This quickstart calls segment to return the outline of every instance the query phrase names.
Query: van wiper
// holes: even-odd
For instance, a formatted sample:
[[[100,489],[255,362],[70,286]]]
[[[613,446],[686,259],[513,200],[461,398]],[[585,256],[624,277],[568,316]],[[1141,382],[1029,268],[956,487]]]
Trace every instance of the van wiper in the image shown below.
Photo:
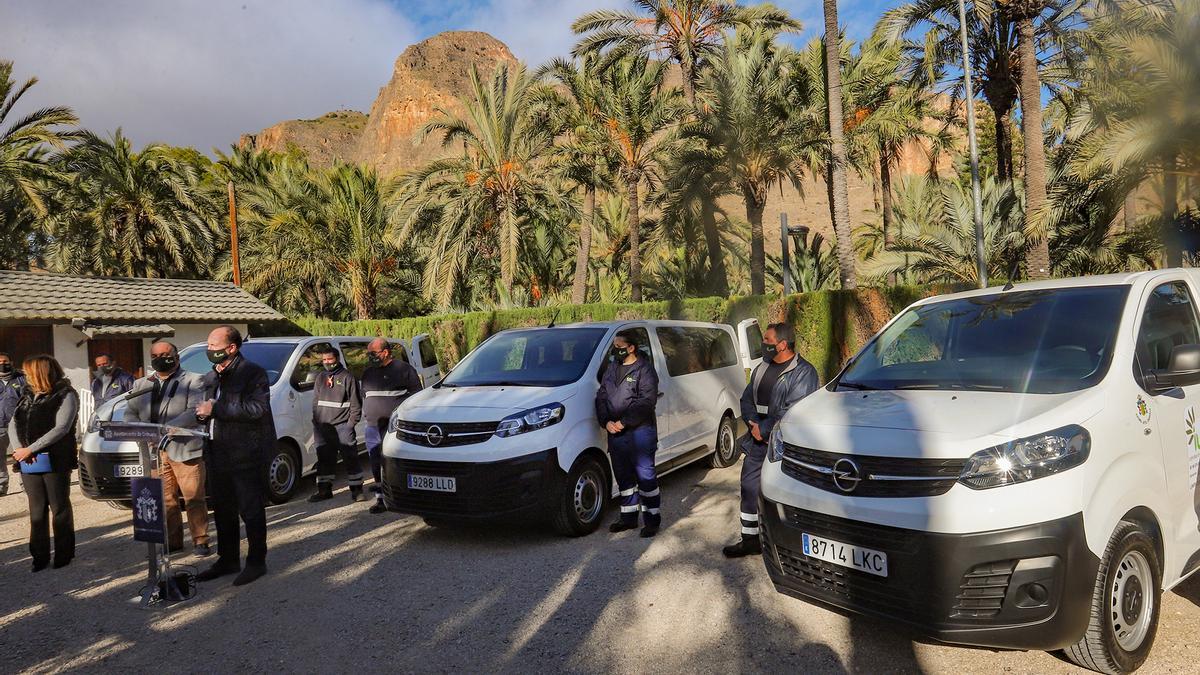
[[[875,391],[879,388],[868,385],[851,382],[839,381],[837,385],[838,389],[843,388],[860,391]]]

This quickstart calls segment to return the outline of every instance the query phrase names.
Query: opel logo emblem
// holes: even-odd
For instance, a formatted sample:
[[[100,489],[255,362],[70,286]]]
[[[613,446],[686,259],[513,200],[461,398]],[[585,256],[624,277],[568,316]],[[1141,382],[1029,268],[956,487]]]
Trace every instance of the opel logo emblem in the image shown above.
[[[439,446],[444,438],[444,433],[441,427],[437,425],[431,425],[426,432],[426,439],[430,446]]]
[[[846,458],[842,458],[836,461],[832,469],[832,479],[836,487],[840,490],[846,493],[853,492],[858,486],[862,479],[858,465],[853,460]]]

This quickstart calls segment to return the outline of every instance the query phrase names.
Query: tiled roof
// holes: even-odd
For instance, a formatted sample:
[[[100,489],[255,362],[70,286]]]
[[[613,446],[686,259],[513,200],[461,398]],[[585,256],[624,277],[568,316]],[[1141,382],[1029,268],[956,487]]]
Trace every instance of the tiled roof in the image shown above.
[[[91,322],[127,323],[214,322],[242,323],[283,320],[284,316],[232,283],[201,280],[154,279],[74,276],[22,271],[0,271],[0,320],[43,320],[64,322],[79,318]]]
[[[105,324],[83,329],[84,334],[93,339],[100,337],[131,337],[158,338],[173,337],[175,332],[172,326],[164,324]]]

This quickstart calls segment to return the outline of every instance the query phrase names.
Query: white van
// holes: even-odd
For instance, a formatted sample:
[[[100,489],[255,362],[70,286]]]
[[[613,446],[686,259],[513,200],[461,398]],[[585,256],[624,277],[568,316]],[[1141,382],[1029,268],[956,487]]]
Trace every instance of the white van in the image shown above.
[[[271,392],[271,403],[278,443],[267,470],[268,497],[274,503],[285,503],[293,494],[301,477],[315,471],[316,457],[312,425],[312,392],[317,372],[321,370],[321,355],[332,345],[339,351],[343,362],[356,377],[360,377],[367,364],[366,349],[372,338],[344,336],[255,338],[246,340],[242,348],[243,356],[267,370]],[[137,443],[104,441],[93,428],[82,438],[80,458],[80,486],[85,495],[94,499],[123,502],[129,499],[130,478],[141,475]],[[421,334],[410,340],[392,340],[394,357],[412,363],[427,386],[437,381],[441,374],[429,335]],[[181,368],[201,375],[212,369],[203,343],[180,349]],[[124,400],[114,399],[96,411],[96,418],[121,420],[125,405]],[[362,424],[357,438],[362,442]]]
[[[493,335],[464,358],[440,383],[406,400],[393,415],[384,447],[384,500],[389,509],[436,519],[548,516],[558,531],[571,536],[591,533],[599,525],[614,485],[607,449],[607,437],[595,418],[595,396],[611,343],[618,331],[631,330],[640,334],[638,342],[652,360],[660,379],[660,399],[656,409],[659,444],[656,461],[660,475],[707,456],[718,467],[730,466],[738,457],[735,439],[740,397],[746,381],[732,326],[680,321],[623,321],[507,330]]]
[[[899,314],[856,355],[834,381],[793,407],[772,435],[762,477],[762,522],[766,567],[779,591],[814,603],[890,620],[941,641],[986,647],[1061,650],[1076,664],[1103,672],[1133,672],[1147,657],[1158,625],[1161,595],[1200,567],[1197,477],[1200,448],[1196,409],[1200,404],[1200,270],[1161,271],[1039,282],[925,299]]]

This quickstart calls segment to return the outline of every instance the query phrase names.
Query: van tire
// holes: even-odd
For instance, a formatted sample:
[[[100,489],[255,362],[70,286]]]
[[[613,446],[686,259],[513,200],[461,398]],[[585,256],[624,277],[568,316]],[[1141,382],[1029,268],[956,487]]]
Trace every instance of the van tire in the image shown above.
[[[712,468],[726,468],[736,463],[739,457],[739,453],[734,422],[732,415],[726,413],[722,418],[718,428],[715,443],[715,450],[710,459]]]
[[[302,469],[299,454],[291,444],[281,439],[275,446],[275,452],[267,465],[266,476],[267,495],[270,502],[277,505],[288,502],[294,494],[300,481]]]
[[[552,484],[550,499],[550,514],[552,527],[559,534],[571,537],[583,536],[594,532],[600,525],[606,509],[611,483],[601,463],[592,456],[584,455],[577,459],[570,471],[558,475]]]
[[[1161,573],[1155,541],[1139,524],[1129,521],[1121,521],[1111,538],[1100,564],[1094,589],[1088,630],[1078,643],[1063,650],[1068,659],[1078,665],[1098,672],[1116,674],[1133,672],[1142,666],[1152,648],[1158,623],[1161,604]],[[1132,601],[1140,627],[1130,627],[1124,623],[1128,617],[1121,605],[1113,612],[1113,604],[1123,605],[1126,601]],[[1140,637],[1140,643],[1122,645],[1117,630],[1118,624],[1126,628],[1121,633],[1126,641]],[[1116,595],[1117,588],[1124,588],[1124,592]]]

